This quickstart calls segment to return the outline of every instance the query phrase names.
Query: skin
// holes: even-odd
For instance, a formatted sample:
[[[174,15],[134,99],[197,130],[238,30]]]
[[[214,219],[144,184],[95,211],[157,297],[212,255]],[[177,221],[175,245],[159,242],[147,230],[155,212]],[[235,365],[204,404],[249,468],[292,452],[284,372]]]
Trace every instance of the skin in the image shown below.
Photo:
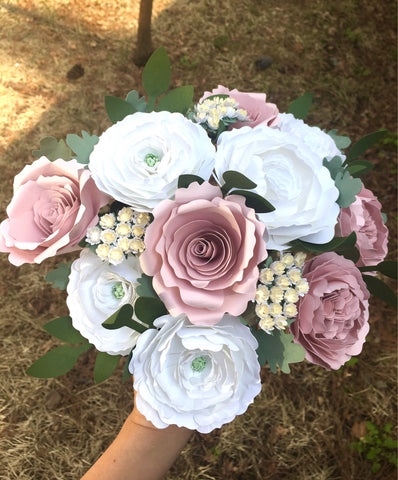
[[[160,480],[167,472],[192,435],[192,430],[172,425],[164,429],[157,429],[135,408],[126,420],[116,438],[103,454],[84,476],[80,480]]]

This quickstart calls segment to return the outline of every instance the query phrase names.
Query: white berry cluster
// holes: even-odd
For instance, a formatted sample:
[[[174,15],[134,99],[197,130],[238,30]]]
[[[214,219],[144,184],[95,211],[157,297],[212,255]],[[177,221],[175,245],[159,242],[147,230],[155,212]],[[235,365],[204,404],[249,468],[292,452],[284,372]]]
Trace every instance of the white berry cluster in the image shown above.
[[[101,259],[115,265],[119,264],[125,259],[128,254],[138,255],[145,250],[144,236],[146,227],[150,221],[150,214],[145,212],[136,212],[130,207],[124,207],[116,213],[107,213],[101,216],[98,224],[87,231],[86,242],[92,245],[98,245],[95,252]]]
[[[261,329],[268,333],[275,329],[283,330],[290,324],[289,319],[294,318],[297,314],[297,308],[295,304],[298,302],[299,298],[307,293],[309,288],[307,280],[302,277],[302,267],[305,260],[305,254],[300,252],[295,255],[288,253],[284,254],[281,259],[270,264],[268,268],[261,269],[255,297],[256,305],[255,310],[256,314],[260,319],[258,324]]]
[[[239,104],[233,98],[229,97],[224,98],[219,96],[213,96],[205,99],[194,107],[193,120],[211,131],[216,132],[219,128],[221,122],[227,128],[231,124],[237,121],[248,121],[248,114],[246,110],[239,108]]]

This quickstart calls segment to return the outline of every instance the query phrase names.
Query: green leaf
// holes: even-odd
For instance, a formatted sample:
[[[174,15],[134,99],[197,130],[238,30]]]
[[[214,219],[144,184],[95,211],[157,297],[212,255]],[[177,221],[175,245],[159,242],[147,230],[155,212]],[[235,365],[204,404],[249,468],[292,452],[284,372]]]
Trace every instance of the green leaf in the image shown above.
[[[58,141],[57,139],[51,136],[46,136],[40,140],[40,149],[32,151],[33,156],[38,157],[45,156],[48,160],[53,161],[58,159],[62,159],[68,162],[72,157],[72,153],[70,149],[62,139]]]
[[[84,164],[88,164],[90,155],[93,151],[94,147],[99,141],[99,137],[95,135],[89,135],[86,131],[82,130],[82,138],[75,134],[68,134],[66,140],[68,145],[73,151],[76,155],[77,162]]]
[[[183,174],[179,176],[178,181],[178,188],[187,188],[190,184],[194,182],[198,182],[200,184],[204,183],[204,179],[196,175],[187,174]]]
[[[152,283],[152,277],[145,275],[147,274],[142,274],[141,278],[136,279],[140,286],[136,287],[136,292],[139,297],[147,297],[158,298],[157,294],[153,288]]]
[[[246,198],[245,203],[247,207],[252,208],[258,213],[267,213],[275,210],[275,207],[261,196],[254,192],[245,190],[234,190],[228,194],[231,195],[240,195]]]
[[[348,165],[346,169],[350,174],[352,177],[357,178],[374,168],[373,164],[367,161],[363,160],[357,160],[352,162]]]
[[[94,379],[95,383],[100,383],[104,381],[112,375],[116,368],[120,359],[121,355],[111,355],[105,352],[98,351],[97,354],[95,363],[94,368]]]
[[[133,106],[137,112],[145,112],[146,108],[147,103],[146,105],[145,97],[139,97],[139,95],[137,91],[133,90],[128,93],[126,98],[126,102]]]
[[[131,377],[132,375],[129,370],[129,364],[130,364],[133,353],[133,350],[132,350],[127,357],[125,362],[123,371],[122,382],[123,384],[127,382]]]
[[[124,100],[120,98],[113,96],[105,96],[105,105],[106,111],[110,120],[114,123],[123,120],[127,116],[136,113],[137,111],[131,104]]]
[[[295,118],[300,119],[305,119],[311,107],[313,99],[313,93],[305,93],[304,95],[298,98],[292,102],[288,108],[287,112],[293,114]]]
[[[291,242],[290,243],[291,246],[298,250],[311,252],[316,253],[322,253],[330,251],[343,251],[345,248],[350,247],[355,245],[357,238],[355,232],[352,232],[349,236],[345,237],[334,237],[331,241],[324,244],[316,244],[308,242],[303,241],[298,239]]]
[[[152,54],[144,68],[142,76],[143,84],[145,90],[150,97],[157,97],[166,92],[169,86],[171,75],[170,62],[168,56],[164,47],[160,47]]]
[[[349,207],[356,199],[356,195],[359,194],[362,188],[362,183],[360,179],[351,177],[348,171],[347,171],[337,173],[335,180],[335,187],[339,190],[340,194],[336,202],[340,207],[345,208]]]
[[[341,150],[349,147],[351,143],[350,137],[337,135],[337,130],[330,130],[328,133],[329,136],[331,136],[335,143],[337,147],[337,148]]]
[[[57,318],[45,324],[43,327],[48,333],[61,340],[67,343],[78,343],[85,342],[86,338],[81,335],[79,331],[74,328],[72,324],[72,320],[70,316],[63,317]]]
[[[134,311],[132,304],[125,304],[118,310],[102,323],[102,326],[107,329],[110,330],[118,329],[125,326],[132,328],[132,318]]]
[[[88,343],[85,343],[76,347],[67,345],[56,347],[55,349],[51,350],[37,360],[27,369],[26,373],[31,376],[39,378],[51,378],[60,376],[66,373],[73,368],[77,361],[79,356],[90,349],[92,345]]]
[[[359,267],[359,270],[362,272],[377,271],[393,279],[397,279],[397,262],[395,261],[383,261],[378,264],[374,266],[367,266]]]
[[[227,192],[233,188],[246,189],[253,189],[257,187],[257,184],[255,183],[240,172],[230,170],[223,173],[223,178],[225,183],[228,187]]]
[[[275,331],[271,336],[262,330],[257,330],[255,326],[250,329],[258,342],[259,346],[257,350],[258,359],[261,366],[263,366],[268,362],[270,369],[275,374],[277,370],[277,366],[285,373],[290,373],[289,364],[303,361],[305,357],[305,350],[301,345],[291,342],[294,336],[280,331]]]
[[[174,89],[165,94],[159,101],[156,110],[161,111],[177,112],[185,115],[188,110],[193,103],[194,87],[190,85],[186,86],[182,86]]]
[[[50,283],[53,283],[52,288],[58,288],[62,290],[65,290],[69,281],[69,276],[71,272],[71,266],[72,262],[63,263],[57,264],[56,269],[53,270],[47,273],[45,280]]]
[[[364,152],[377,143],[387,134],[387,130],[382,130],[375,132],[371,133],[362,138],[355,143],[353,145],[349,151],[346,158],[345,165],[351,162],[357,158],[364,153]]]
[[[152,326],[154,320],[163,315],[166,315],[168,312],[162,301],[158,298],[146,297],[139,297],[135,303],[135,313],[137,318],[148,325]]]
[[[368,275],[362,275],[363,278],[370,293],[384,301],[387,304],[397,309],[397,297],[394,291],[386,284],[382,281],[376,277]]]
[[[342,166],[343,161],[342,160],[339,156],[334,156],[329,162],[325,157],[323,160],[323,166],[325,166],[329,171],[332,179],[334,180],[339,172],[343,171],[344,170]]]

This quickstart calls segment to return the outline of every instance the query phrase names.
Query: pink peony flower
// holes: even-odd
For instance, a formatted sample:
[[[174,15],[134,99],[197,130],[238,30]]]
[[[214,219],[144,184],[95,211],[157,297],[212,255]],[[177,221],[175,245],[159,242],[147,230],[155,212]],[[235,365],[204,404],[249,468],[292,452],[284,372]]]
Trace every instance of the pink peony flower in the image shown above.
[[[9,218],[0,223],[0,251],[10,253],[9,260],[12,264],[18,266],[24,263],[40,263],[45,259],[60,253],[70,252],[79,248],[77,244],[86,235],[87,229],[97,223],[99,209],[109,201],[109,197],[98,190],[88,170],[83,168],[75,160],[65,161],[61,159],[51,162],[46,157],[42,157],[27,166],[14,178],[14,195],[6,210]]]
[[[266,95],[263,93],[252,93],[240,92],[236,89],[230,90],[227,88],[220,85],[211,92],[205,91],[202,100],[212,95],[221,94],[225,94],[236,100],[239,104],[240,107],[248,112],[249,122],[237,122],[231,125],[230,129],[240,128],[244,126],[248,126],[253,127],[262,124],[269,126],[275,126],[278,122],[278,116],[279,110],[275,104],[266,102]]]
[[[254,298],[259,273],[257,265],[267,257],[265,242],[263,238],[264,224],[256,219],[255,211],[245,205],[244,196],[232,195],[223,199],[220,188],[206,182],[201,185],[193,182],[187,189],[183,188],[176,190],[175,200],[164,200],[153,210],[154,220],[147,230],[145,237],[146,249],[140,258],[143,271],[153,277],[154,288],[172,316],[185,313],[192,323],[210,325],[217,323],[227,312],[238,317],[246,308],[248,301]]]
[[[357,241],[356,246],[360,253],[360,258],[356,266],[373,266],[383,261],[387,254],[388,232],[388,228],[384,225],[381,213],[381,204],[370,190],[363,187],[356,199],[348,208],[342,208],[338,220],[338,233],[342,236],[348,236],[351,232],[355,232],[357,236]]]
[[[309,283],[309,292],[300,300],[298,317],[289,328],[295,337],[295,342],[301,344],[306,351],[306,359],[312,363],[320,365],[328,369],[337,369],[353,356],[360,353],[367,334],[369,330],[368,317],[368,302],[369,294],[360,272],[351,260],[348,260],[334,252],[324,253],[305,263],[303,270],[303,275]]]

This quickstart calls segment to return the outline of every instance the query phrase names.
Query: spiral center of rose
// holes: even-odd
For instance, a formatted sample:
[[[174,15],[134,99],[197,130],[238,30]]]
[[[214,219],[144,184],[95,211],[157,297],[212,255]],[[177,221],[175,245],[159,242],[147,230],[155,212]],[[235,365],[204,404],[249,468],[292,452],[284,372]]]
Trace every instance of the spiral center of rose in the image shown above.
[[[194,358],[191,364],[191,367],[194,372],[202,372],[206,367],[207,363],[207,359],[203,356],[199,356],[195,358]]]
[[[160,158],[158,155],[151,153],[147,153],[144,158],[145,163],[150,167],[154,167],[156,164],[160,162]]]
[[[118,283],[113,284],[112,289],[112,293],[115,298],[119,300],[123,298],[125,294],[125,292],[123,286],[121,282],[116,282]]]

